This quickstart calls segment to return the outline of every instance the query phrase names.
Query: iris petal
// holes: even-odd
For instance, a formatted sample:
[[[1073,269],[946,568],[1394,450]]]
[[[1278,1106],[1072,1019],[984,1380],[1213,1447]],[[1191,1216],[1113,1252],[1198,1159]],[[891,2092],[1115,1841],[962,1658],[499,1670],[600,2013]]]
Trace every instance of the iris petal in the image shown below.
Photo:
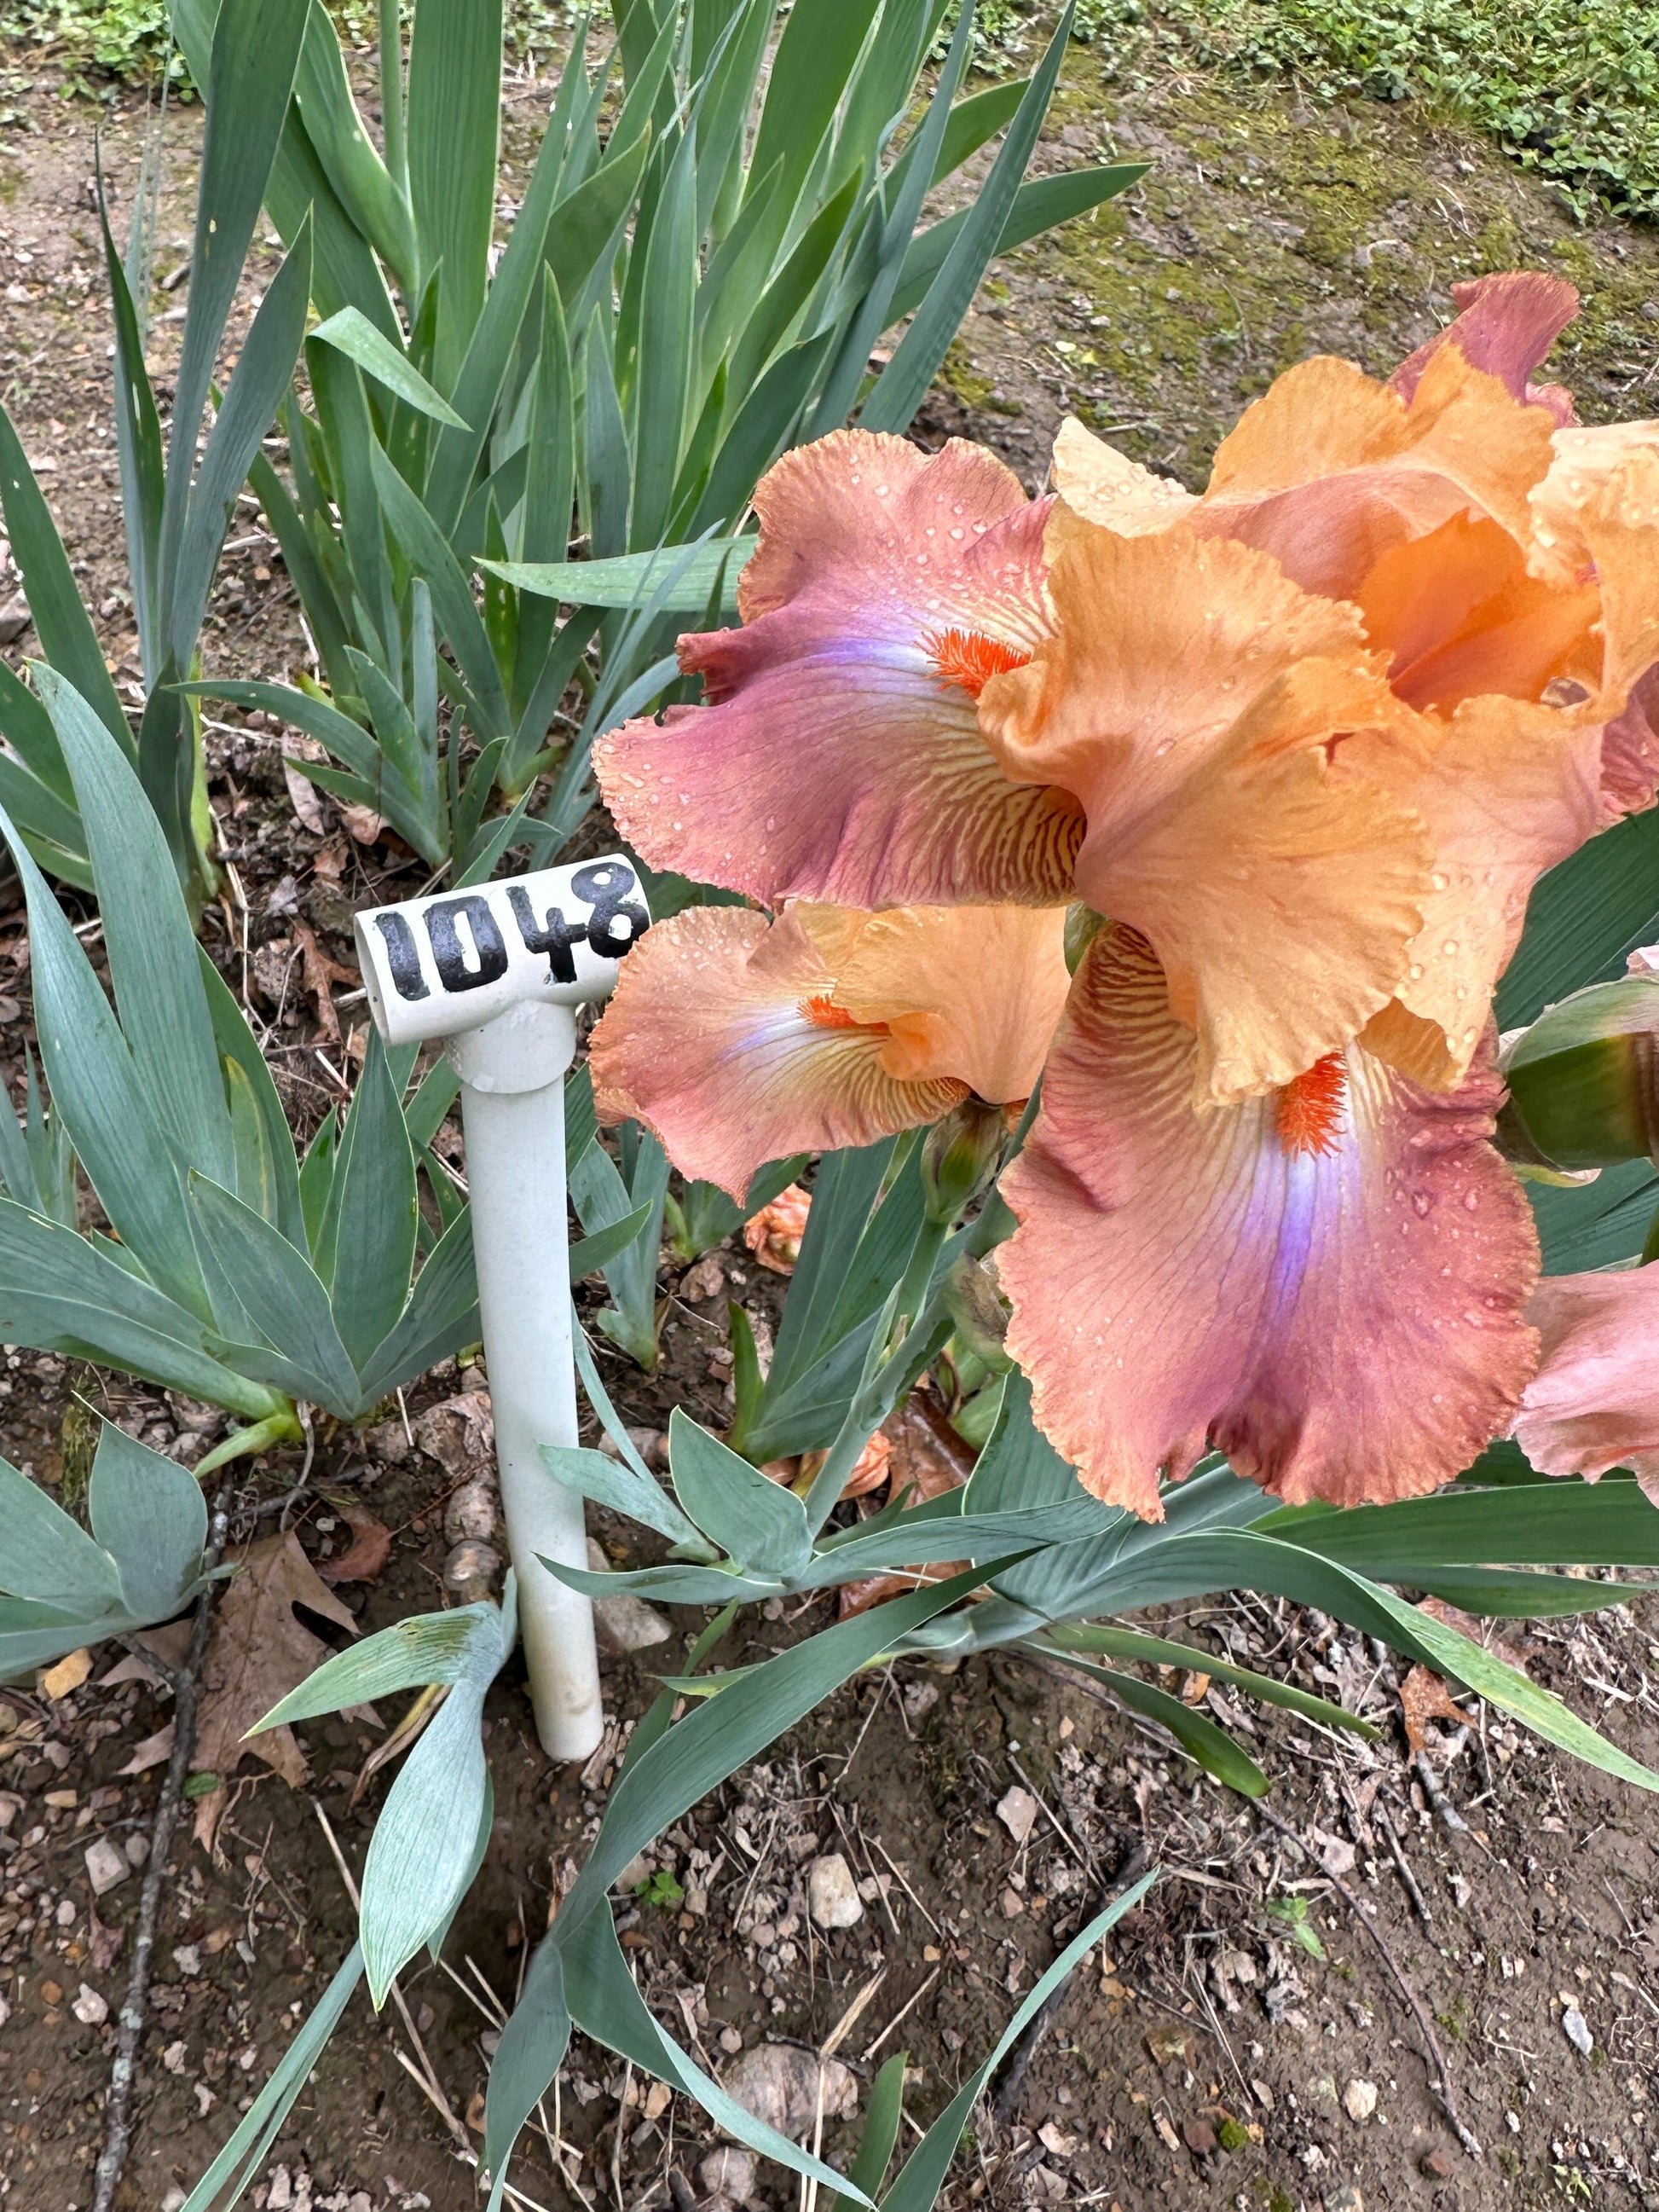
[[[971,689],[943,682],[934,643],[954,630],[1024,656],[1046,632],[1042,538],[1048,502],[1030,501],[1014,476],[987,452],[957,440],[930,458],[902,439],[841,431],[784,458],[757,493],[762,539],[739,587],[745,627],[681,640],[682,666],[702,676],[711,704],[627,725],[604,741],[596,754],[601,788],[622,830],[651,863],[723,884],[773,905],[785,898],[826,899],[859,908],[963,902],[1064,902],[1082,824],[1065,793],[1010,785],[980,735]]]
[[[1533,1466],[1551,1475],[1581,1474],[1589,1480],[1614,1468],[1630,1466],[1647,1485],[1659,1480],[1659,1267],[1548,1278],[1539,1285],[1528,1314],[1541,1334],[1542,1356],[1538,1373],[1528,1386],[1512,1432]]]
[[[1164,980],[1149,947],[1132,931],[1109,927],[1090,949],[1050,1055],[1037,1123],[1002,1188],[1022,1226],[998,1256],[1000,1279],[1014,1305],[1007,1346],[1032,1379],[1037,1422],[1097,1496],[1159,1519],[1159,1474],[1184,1477],[1211,1441],[1243,1472],[1291,1502],[1384,1500],[1426,1492],[1459,1473],[1511,1419],[1534,1363],[1536,1340],[1522,1313],[1536,1273],[1536,1236],[1518,1186],[1487,1141],[1500,1091],[1487,1063],[1452,1097],[1422,1092],[1356,1046],[1346,1053],[1342,1120],[1328,1151],[1285,1146],[1273,1097],[1196,1114],[1190,1104],[1194,1041],[1170,1014]]]
[[[1417,718],[1393,696],[1364,648],[1355,610],[1299,591],[1267,556],[1230,543],[1197,539],[1184,527],[1130,539],[1071,517],[1049,580],[1058,625],[1030,667],[993,679],[981,699],[981,720],[1010,775],[1073,790],[1087,814],[1088,835],[1076,861],[1079,893],[1095,910],[1134,925],[1157,945],[1177,1012],[1200,1034],[1194,1079],[1204,1097],[1227,1100],[1280,1085],[1351,1038],[1394,994],[1431,885],[1431,847],[1416,814],[1346,762],[1350,732],[1412,729]]]
[[[1453,283],[1452,296],[1460,312],[1452,322],[1407,358],[1390,379],[1391,385],[1410,400],[1430,362],[1445,349],[1455,349],[1475,368],[1498,378],[1516,399],[1547,409],[1558,422],[1570,424],[1576,420],[1571,397],[1560,386],[1534,386],[1530,373],[1542,363],[1559,334],[1578,313],[1579,295],[1568,281],[1539,271],[1509,271]]]
[[[716,1183],[741,1200],[758,1166],[797,1152],[863,1145],[936,1119],[966,1096],[966,1084],[950,1079],[896,1080],[884,1064],[888,1036],[882,1027],[843,1026],[815,1018],[811,1002],[833,992],[834,981],[807,933],[790,916],[771,924],[762,915],[728,907],[692,908],[653,928],[630,952],[591,1047],[596,1104],[602,1121],[636,1118],[652,1127],[684,1174]]]

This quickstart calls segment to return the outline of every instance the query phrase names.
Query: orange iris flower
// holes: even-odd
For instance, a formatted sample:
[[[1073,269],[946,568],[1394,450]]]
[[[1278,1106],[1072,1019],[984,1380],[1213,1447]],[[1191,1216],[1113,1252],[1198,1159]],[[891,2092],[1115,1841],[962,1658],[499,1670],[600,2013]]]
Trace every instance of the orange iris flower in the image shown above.
[[[1535,1242],[1522,1200],[1488,1140],[1498,1091],[1490,1057],[1490,1004],[1539,876],[1659,786],[1659,424],[1581,428],[1566,392],[1533,375],[1577,303],[1559,279],[1522,273],[1458,288],[1458,318],[1383,382],[1327,357],[1283,374],[1221,445],[1206,490],[1186,493],[1068,423],[1056,443],[1054,499],[1033,501],[991,456],[956,441],[930,458],[902,441],[846,431],[784,458],[757,494],[762,536],[740,587],[741,628],[681,641],[681,665],[704,676],[708,703],[613,732],[597,756],[611,811],[648,860],[730,885],[785,914],[684,920],[722,1006],[742,1004],[750,1043],[735,1055],[698,1047],[696,1016],[650,994],[662,1047],[611,1059],[609,1097],[657,1125],[682,1164],[738,1188],[750,1158],[931,1118],[951,1085],[979,1086],[959,1057],[897,1051],[899,991],[854,1004],[806,903],[1048,911],[1073,898],[1112,918],[1080,969],[1054,1047],[1033,1136],[1004,1188],[1023,1222],[1002,1270],[1040,1422],[1098,1493],[1156,1515],[1158,1477],[1183,1474],[1208,1440],[1281,1495],[1354,1500],[1432,1489],[1514,1419],[1535,1362]],[[617,1003],[645,1016],[653,933]],[[836,1079],[806,1112],[802,1043]],[[735,1061],[765,1080],[723,1103],[718,1087]]]

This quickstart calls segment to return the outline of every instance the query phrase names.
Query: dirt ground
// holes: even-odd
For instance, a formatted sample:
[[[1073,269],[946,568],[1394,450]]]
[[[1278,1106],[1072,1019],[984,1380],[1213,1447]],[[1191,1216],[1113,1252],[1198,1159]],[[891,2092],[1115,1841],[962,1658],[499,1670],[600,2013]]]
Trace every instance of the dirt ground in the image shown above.
[[[1644,1798],[1547,1752],[1481,1709],[1428,1723],[1425,1770],[1411,1758],[1387,1661],[1321,1617],[1244,1598],[1169,1616],[1168,1631],[1338,1698],[1378,1724],[1370,1747],[1251,1710],[1197,1677],[1179,1686],[1243,1730],[1274,1781],[1263,1817],[1082,1689],[1011,1656],[888,1670],[848,1688],[663,1839],[652,1901],[618,1898],[621,1935],[658,2014],[714,2069],[767,2042],[818,2049],[860,2003],[837,2047],[859,2089],[902,2047],[918,2122],[933,2116],[1056,1951],[1126,1870],[1150,1858],[1163,1878],[1081,1973],[975,2122],[946,2204],[1238,2207],[1242,2212],[1462,2211],[1653,2198],[1659,2043],[1659,1828]],[[1589,416],[1642,413],[1655,375],[1655,235],[1608,222],[1585,228],[1490,149],[1399,109],[1325,111],[1194,76],[1123,92],[1085,49],[1069,60],[1043,163],[1108,147],[1158,164],[1134,197],[998,268],[922,420],[921,435],[965,428],[1000,447],[1035,486],[1058,412],[1074,404],[1141,457],[1192,480],[1235,410],[1288,360],[1322,345],[1384,368],[1433,327],[1452,276],[1528,260],[1574,275],[1589,305],[1564,366]],[[158,1767],[124,1772],[168,1720],[168,1694],[110,1647],[85,1685],[55,1700],[25,1685],[0,1690],[0,2198],[12,2212],[85,2212]],[[402,1987],[449,2122],[411,2079],[410,2027],[356,2000],[281,2136],[252,2202],[275,2212],[471,2204],[481,2096],[501,2012],[600,1814],[623,1734],[702,1618],[671,1608],[673,1640],[606,1665],[613,1735],[583,1771],[555,1771],[536,1747],[520,1676],[510,1667],[487,1708],[497,1832],[441,1968],[411,1969]],[[218,1803],[214,1845],[175,1844],[123,2207],[159,2212],[182,2201],[349,1948],[355,1924],[341,1866],[358,1870],[389,1771],[361,1780],[380,1729],[335,1718],[299,1730],[308,1772],[297,1789],[248,1759]],[[0,135],[0,389],[37,463],[122,682],[135,679],[108,404],[108,334],[89,188],[96,124],[124,221],[144,126],[136,102],[61,100],[53,58],[0,46],[12,122]],[[337,1042],[305,988],[299,926],[347,963],[352,908],[414,889],[413,868],[386,844],[360,845],[321,802],[320,830],[295,817],[273,732],[227,717],[213,731],[213,797],[228,871],[205,941],[253,1012],[301,1128],[339,1099],[356,1008],[331,1009]],[[245,1473],[228,1500],[241,1540],[291,1524],[326,1575],[365,1513],[392,1533],[389,1556],[304,1621],[326,1644],[442,1602],[447,1509],[486,1457],[483,1373],[449,1365],[367,1431],[319,1433],[313,1462],[281,1454]],[[552,2208],[795,2205],[799,2186],[778,2168],[711,2167],[708,2124],[578,2039],[546,2118],[513,2165],[520,2202]],[[216,1417],[58,1359],[9,1352],[0,1380],[0,1444],[52,1489],[84,1472],[90,1407],[192,1458]],[[1659,1758],[1659,1610],[1641,1599],[1589,1620],[1508,1630],[1528,1669],[1643,1759]],[[653,1377],[602,1352],[606,1383],[630,1424],[659,1432],[674,1402],[717,1420],[725,1386],[724,1291],[766,1316],[779,1288],[739,1249],[693,1277],[666,1265],[663,1366]],[[214,670],[277,676],[307,665],[290,586],[249,501],[217,589],[204,648]],[[159,370],[176,342],[198,118],[172,118],[155,273]],[[30,1021],[21,897],[0,878],[0,1073],[17,1094]],[[839,1851],[865,1906],[856,1924],[825,1934],[805,1911],[804,1868]],[[827,1623],[830,1601],[745,1620],[716,1657],[730,1665]],[[614,1560],[633,1558],[639,1533],[599,1513],[594,1531]],[[1475,2155],[1437,2102],[1427,2021]],[[94,1895],[86,1853],[104,1840],[129,1870]],[[513,102],[527,133],[546,88],[521,84]]]

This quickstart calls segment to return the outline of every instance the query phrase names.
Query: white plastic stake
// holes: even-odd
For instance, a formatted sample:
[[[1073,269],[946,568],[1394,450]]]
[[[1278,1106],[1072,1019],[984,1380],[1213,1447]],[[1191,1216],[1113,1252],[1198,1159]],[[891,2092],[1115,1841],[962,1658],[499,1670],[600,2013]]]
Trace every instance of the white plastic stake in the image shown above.
[[[444,1038],[460,1082],[472,1231],[502,1499],[538,1729],[544,1747],[555,1759],[584,1759],[599,1743],[604,1725],[590,1602],[541,1566],[541,1557],[586,1566],[583,1501],[548,1474],[537,1448],[578,1443],[570,1320],[562,1082],[574,1054],[574,1007],[609,995],[619,959],[650,924],[641,886],[629,862],[612,857],[361,913],[355,920],[357,947],[372,1014],[388,1046]]]

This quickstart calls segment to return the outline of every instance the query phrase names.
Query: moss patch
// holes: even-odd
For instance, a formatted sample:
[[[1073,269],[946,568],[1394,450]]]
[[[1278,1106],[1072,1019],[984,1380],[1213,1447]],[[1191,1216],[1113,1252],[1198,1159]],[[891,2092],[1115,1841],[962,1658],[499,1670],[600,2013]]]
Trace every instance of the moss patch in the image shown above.
[[[1006,303],[985,294],[957,344],[945,381],[981,431],[1036,483],[1058,416],[1071,410],[1138,459],[1200,485],[1216,444],[1243,408],[1282,370],[1313,351],[1335,352],[1384,374],[1449,315],[1454,280],[1521,264],[1559,270],[1581,288],[1585,312],[1556,351],[1553,371],[1574,386],[1587,420],[1655,411],[1650,375],[1659,353],[1659,234],[1603,216],[1581,224],[1540,180],[1520,173],[1481,138],[1398,106],[1312,105],[1281,86],[1243,85],[1218,66],[1130,90],[1096,49],[1074,47],[1062,72],[1044,158],[1056,168],[1091,158],[1149,159],[1152,172],[1132,193],[1009,257],[995,271],[1012,293]]]

